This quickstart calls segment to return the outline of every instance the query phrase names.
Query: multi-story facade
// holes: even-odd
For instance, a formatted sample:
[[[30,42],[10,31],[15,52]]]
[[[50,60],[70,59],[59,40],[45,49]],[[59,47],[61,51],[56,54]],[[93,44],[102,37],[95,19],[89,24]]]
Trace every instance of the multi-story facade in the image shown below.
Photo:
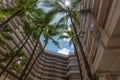
[[[80,16],[81,26],[80,31],[82,31],[86,32],[81,42],[82,42],[83,48],[89,64],[92,75],[98,79],[101,80],[120,80],[120,31],[120,4],[120,0],[81,0],[80,8],[82,9],[85,8],[89,9],[93,8],[93,14],[83,15],[85,16]],[[79,50],[76,51],[80,53],[76,56],[78,56],[77,58],[74,53],[68,56],[56,54],[53,53],[55,52],[47,51],[43,51],[39,58],[36,62],[29,75],[26,80],[80,80],[80,72],[78,64],[80,63],[81,65],[82,72],[81,72],[83,76],[83,80],[89,80],[86,69],[85,70],[85,65]],[[8,46],[5,50],[1,48],[0,49],[0,56],[1,58],[4,53],[12,51],[10,50],[14,48],[17,49],[16,50],[22,46],[22,44],[17,45],[22,41],[23,42],[26,40],[25,36],[20,33],[19,30],[23,31],[22,26],[24,25],[18,17],[16,17],[9,22],[9,28],[13,30],[14,32],[9,35],[12,36],[13,40],[11,41],[0,41],[1,42],[6,44]],[[28,41],[25,45],[22,50],[26,53],[26,57],[29,58],[34,47],[34,43],[30,40],[28,40]],[[12,71],[6,70],[2,76],[1,75],[0,80],[3,80],[6,74],[8,73],[6,80],[17,80],[19,76],[14,72]],[[0,8],[8,8],[14,5],[16,5],[15,4],[14,0],[1,0],[0,3]],[[39,46],[35,52],[36,54],[43,47],[41,42],[39,42]],[[2,70],[6,64],[0,64],[0,71],[2,71]],[[5,16],[1,19],[3,19],[3,22],[6,18]],[[37,55],[34,55],[33,60],[35,59]],[[31,65],[30,63],[29,67],[29,69]],[[17,47],[15,48],[15,46],[19,46]]]
[[[57,55],[55,54],[57,53],[53,54],[55,52],[49,53],[51,52],[47,52],[43,54],[40,56],[40,61],[36,63],[36,66],[35,64],[34,68],[28,77],[28,80],[32,79],[31,80],[37,79],[40,80],[38,79],[43,80],[80,80],[80,75],[78,74],[80,74],[78,66],[75,55],[70,55],[69,57],[64,55]]]
[[[81,10],[83,8],[92,8],[93,10],[93,14],[91,15],[86,15],[81,17],[81,29],[79,29],[86,32],[86,34],[84,36],[83,41],[82,39],[84,51],[87,57],[92,73],[98,76],[99,80],[119,80],[120,78],[120,42],[120,31],[119,33],[120,27],[120,0],[82,0],[81,6]]]

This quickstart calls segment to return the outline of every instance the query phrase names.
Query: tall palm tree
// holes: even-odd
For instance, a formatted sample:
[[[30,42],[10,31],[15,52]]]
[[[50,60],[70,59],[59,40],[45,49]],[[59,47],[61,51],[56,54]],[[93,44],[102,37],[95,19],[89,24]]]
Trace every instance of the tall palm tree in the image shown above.
[[[77,45],[76,40],[75,33],[73,32],[72,27],[67,28],[69,29],[64,28],[66,29],[63,29],[63,34],[61,34],[59,35],[59,39],[69,39],[70,41],[69,42],[69,46],[74,45],[74,51],[76,52],[74,52],[77,58],[78,63],[79,67],[80,74],[81,78],[81,80],[83,80],[83,78],[81,66],[79,56],[79,54],[77,50],[76,43]],[[85,32],[83,32],[82,31],[79,35],[81,38],[84,33]],[[64,33],[65,33],[65,34],[64,35]]]
[[[75,43],[73,43],[74,45],[74,50],[77,57],[78,64],[79,66],[80,76],[81,80],[83,80],[82,70],[80,62],[78,53]],[[74,42],[74,41],[73,40],[73,42]]]
[[[43,30],[43,36],[45,40],[44,41],[45,45],[44,46],[41,50],[38,55],[33,62],[30,68],[26,74],[23,80],[27,80],[26,79],[33,67],[37,60],[44,50],[47,45],[48,41],[51,40],[52,40],[53,44],[57,46],[59,49],[60,47],[60,46],[58,42],[54,39],[54,36],[56,36],[60,34],[61,33],[61,29],[63,29],[63,25],[50,25],[52,24],[48,25],[47,26],[45,30],[44,32]]]
[[[59,31],[54,32],[56,31],[52,29],[54,28],[54,29],[58,30],[59,27],[57,27],[53,25],[50,24],[53,19],[54,19],[54,14],[53,16],[49,15],[54,11],[52,11],[48,12],[47,14],[45,14],[44,18],[42,17],[41,21],[42,23],[38,26],[42,26],[41,30],[37,29],[35,32],[35,34],[33,34],[33,38],[34,36],[36,41],[37,38],[36,46],[35,44],[34,49],[28,61],[28,62],[25,67],[20,77],[19,76],[19,80],[22,80],[23,79],[27,69],[28,69],[28,67],[33,57],[35,51],[37,47],[40,37],[43,32],[44,35],[43,36],[45,40],[44,39],[46,46],[47,44],[49,39],[51,39],[54,44],[59,47],[60,47],[57,41],[53,39],[55,38],[51,37],[54,36],[59,33],[57,32]],[[42,53],[40,52],[37,57],[40,57],[38,56]],[[35,63],[37,61],[34,61],[34,65]],[[43,47],[43,49],[42,52],[44,49]],[[42,20],[43,18],[43,22]]]
[[[16,9],[20,8],[20,6],[22,7],[21,10],[23,10],[23,13],[26,8],[26,10],[29,10],[25,12],[25,14],[26,16],[22,16],[22,18],[24,18],[24,20],[27,20],[27,17],[29,17],[35,20],[30,14],[28,11],[31,11],[32,12],[32,10],[37,11],[38,9],[36,10],[36,8],[34,7],[34,9],[31,8],[32,6],[35,6],[35,2],[36,0],[32,0],[30,2],[26,2],[30,4],[27,4],[25,3],[25,0],[19,0],[19,5],[17,5],[17,8],[12,8],[13,10],[10,9],[10,10],[7,10],[11,12],[11,11],[16,11]],[[17,56],[17,54],[19,54],[19,53],[26,43],[27,43],[27,42],[30,39],[30,36],[32,35],[32,33],[34,31],[35,28],[32,28],[32,29],[31,28],[29,33],[27,33],[28,35],[27,35],[28,37],[26,39],[25,42],[23,43],[22,46],[16,51],[16,53],[13,55],[13,57],[8,61],[7,65],[3,68],[3,70],[0,72],[0,77],[4,73],[4,71],[6,71],[6,69],[8,68],[12,61],[13,61],[13,59]],[[6,23],[9,22],[12,18],[15,17],[16,15],[13,15],[7,20],[3,23],[5,25]],[[25,27],[29,27],[30,25],[27,25]],[[14,51],[15,48],[14,49],[13,48],[11,52]],[[25,3],[23,7],[22,4]],[[21,13],[22,15],[25,15]],[[4,29],[4,27],[1,28]],[[24,7],[25,9],[22,8]],[[17,12],[19,12],[19,10]],[[32,5],[29,5],[32,4]],[[0,44],[3,45],[3,44]],[[30,33],[30,32],[32,32]],[[26,5],[25,5],[26,4]],[[15,7],[16,7],[16,6]],[[35,10],[34,9],[35,9]],[[16,14],[16,13],[15,13]],[[1,30],[2,31],[2,30]],[[26,32],[26,31],[25,31]]]
[[[10,16],[8,19],[0,24],[0,29],[3,28],[3,26],[5,26],[9,21],[12,20],[15,16],[21,16],[21,17],[25,17],[26,16],[26,14],[31,13],[32,11],[36,11],[37,8],[36,8],[36,2],[37,2],[37,0],[15,0],[16,3],[16,6],[13,6],[12,8],[9,8],[9,9],[2,9],[0,10],[0,18],[1,16],[5,15],[5,16]],[[11,16],[10,15],[11,15]]]
[[[76,7],[78,6],[76,6],[78,2],[79,1],[75,1],[75,0],[73,1],[73,5],[71,0],[71,4],[67,5],[66,6],[65,2],[57,1],[57,4],[59,5],[54,5],[52,6],[54,11],[55,11],[55,15],[57,13],[62,13],[66,15],[62,17],[64,17],[65,18],[61,18],[59,24],[62,23],[66,24],[67,25],[68,18],[69,19],[70,19],[73,31],[75,35],[75,39],[73,36],[74,39],[72,40],[76,40],[75,43],[76,41],[80,50],[80,53],[82,57],[85,67],[85,68],[87,72],[87,74],[90,80],[93,80],[93,77],[88,63],[87,58],[84,51],[82,46],[81,41],[78,34],[79,34],[79,33],[76,28],[77,28],[76,24],[75,24],[76,22],[78,26],[79,24],[79,18],[78,20],[77,15],[81,14],[79,13],[83,14],[91,12],[91,10],[86,9],[78,11],[77,9],[76,11]],[[66,23],[64,23],[65,21]]]
[[[10,29],[9,29],[6,25],[1,32],[0,30],[0,47],[4,49],[6,48],[6,44],[1,41],[9,40],[13,40],[12,39],[8,34],[13,31]]]
[[[24,52],[20,51],[18,55],[17,55],[15,59],[8,68],[9,71],[13,71],[14,72],[19,76],[21,73],[21,72],[27,61],[27,59],[25,57]],[[3,64],[1,63],[6,63],[8,60],[9,62],[9,60],[15,53],[16,52],[12,52],[8,54],[4,54],[2,59],[1,57],[0,59],[0,63]],[[7,78],[8,74],[9,73],[7,73],[4,78],[4,80]]]
[[[25,73],[32,59],[34,55],[34,53],[38,45],[40,36],[41,36],[42,32],[44,29],[44,27],[43,27],[39,34],[39,36],[37,40],[33,50],[31,55],[24,69],[23,70],[22,74],[20,76],[19,80],[23,80],[24,73]]]
[[[54,36],[59,35],[61,32],[62,27],[63,29],[63,25],[54,25],[48,24],[50,25],[47,25],[45,30],[43,32],[43,36],[45,40],[44,41],[45,45],[44,46],[39,53],[33,62],[30,68],[26,74],[23,80],[26,80],[27,77],[31,71],[33,67],[37,60],[44,50],[47,45],[49,40],[52,40],[53,44],[55,44],[59,49],[60,47],[60,46],[58,42],[54,39]]]
[[[25,45],[30,38],[31,38],[31,36],[33,33],[37,28],[40,28],[38,27],[39,21],[35,19],[34,16],[28,14],[27,16],[23,17],[23,19],[25,23],[24,29],[25,29],[24,33],[26,33],[27,38],[26,38],[25,42],[22,44],[22,46],[16,51],[16,53],[13,55],[13,57],[8,61],[7,65],[4,67],[4,69],[0,72],[0,77],[9,66],[14,59],[17,56],[17,54],[19,54],[20,51],[21,51],[21,50]],[[36,11],[42,14],[42,12],[41,12],[42,10]],[[28,20],[31,21],[31,22],[28,22]],[[32,24],[31,22],[33,22]],[[35,26],[35,25],[37,25]],[[37,9],[38,10],[38,9]],[[34,13],[33,13],[34,14]],[[27,29],[27,30],[26,30]]]
[[[34,65],[44,50],[47,44],[48,43],[46,43],[37,56],[33,62],[30,68],[26,74],[27,75],[23,75],[25,76],[23,80],[26,80],[27,77],[30,73],[34,66]]]
[[[19,53],[24,46],[26,44],[30,37],[31,33],[29,35],[23,44],[15,53],[8,62],[6,66],[4,68],[0,73],[0,75],[1,77],[4,72],[5,70],[6,72],[6,70],[14,59],[17,55],[18,53],[19,55]],[[33,31],[33,30],[32,29],[32,31]]]

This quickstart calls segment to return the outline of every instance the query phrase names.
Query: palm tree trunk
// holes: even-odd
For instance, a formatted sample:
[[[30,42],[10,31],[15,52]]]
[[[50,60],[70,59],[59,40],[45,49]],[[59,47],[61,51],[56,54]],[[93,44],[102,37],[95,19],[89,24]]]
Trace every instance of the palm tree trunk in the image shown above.
[[[75,47],[75,42],[73,40],[73,42],[75,53],[76,54],[79,67],[80,74],[81,80],[83,80],[83,78],[81,66],[80,62],[79,57],[76,46]]]
[[[6,72],[6,70],[13,60],[21,50],[27,42],[29,39],[34,29],[32,29],[26,40],[23,44],[19,49],[20,50],[17,50],[15,54],[13,56],[9,61],[7,65],[3,68],[1,73],[0,74],[0,78],[4,72],[5,70]]]
[[[0,29],[4,28],[2,27],[4,26],[17,15],[21,12],[23,8],[21,8],[21,9],[14,13],[14,14],[1,24],[0,25]]]
[[[77,40],[80,51],[82,56],[85,67],[85,68],[87,72],[87,74],[90,80],[93,80],[93,77],[88,63],[87,58],[84,52],[82,45],[80,41],[80,39],[78,35],[78,33],[76,29],[76,25],[75,27],[74,23],[72,19],[72,16],[70,14],[70,19],[72,24],[75,35]]]
[[[22,41],[26,39],[24,38],[21,40],[20,41],[9,53],[13,52],[22,42]]]
[[[44,50],[47,44],[45,44],[43,48],[39,53],[38,55],[33,62],[30,68],[26,74],[23,80],[26,80],[27,77],[31,71],[34,65]]]
[[[44,26],[43,26],[39,34],[39,37],[38,38],[35,46],[29,59],[24,69],[23,70],[23,71],[20,76],[18,80],[23,80],[24,75],[32,59],[35,51],[37,47],[37,45],[39,41],[41,35],[44,29]]]
[[[3,80],[7,80],[6,79],[8,75],[8,72],[7,72]]]
[[[12,76],[17,79],[18,79],[18,76],[14,73],[8,70],[5,71],[10,74],[12,75],[10,76]],[[4,67],[2,66],[0,66],[1,69],[4,69]]]

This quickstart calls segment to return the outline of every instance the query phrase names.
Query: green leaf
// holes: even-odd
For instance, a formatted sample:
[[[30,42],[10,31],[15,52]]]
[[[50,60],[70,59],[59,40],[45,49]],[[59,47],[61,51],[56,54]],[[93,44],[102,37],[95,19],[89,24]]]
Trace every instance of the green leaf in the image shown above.
[[[13,13],[6,11],[8,10],[2,10],[1,8],[0,13],[0,17],[7,16],[7,17],[12,15]]]
[[[59,48],[61,48],[61,47],[58,41],[57,42],[54,38],[50,37],[51,41],[52,39],[53,44]]]
[[[54,12],[56,11],[52,10],[48,12],[48,14],[47,12],[45,17],[44,20],[44,25],[48,25],[54,18],[55,17]]]
[[[57,25],[62,24],[64,23],[65,25],[65,23],[67,19],[66,20],[67,16],[62,17],[58,22]]]
[[[60,34],[59,39],[70,38],[70,36],[66,35],[61,35]]]
[[[7,36],[3,36],[3,39],[6,40],[12,40],[14,39],[10,36],[6,35]]]
[[[15,52],[9,52],[11,53],[7,53],[3,55],[4,57],[5,58],[1,58],[0,61],[2,63],[7,61],[13,56]]]
[[[26,55],[23,53],[25,52],[21,51],[17,54],[18,57],[22,57]]]
[[[49,36],[47,35],[48,36],[44,36],[44,44],[47,44],[49,40]]]
[[[3,48],[5,47],[5,44],[1,42],[0,43],[0,47]]]
[[[7,58],[8,58],[13,56],[15,53],[15,51],[7,53],[3,56]]]
[[[73,12],[73,13],[72,17],[77,25],[80,25],[79,19],[79,15],[78,12]]]
[[[67,10],[68,9],[66,5],[64,3],[57,1],[58,5],[60,5],[63,9]]]
[[[69,46],[71,46],[73,42],[73,37],[72,37],[69,42]]]
[[[20,60],[20,65],[24,66],[27,62],[27,59],[25,58],[21,59]]]
[[[4,26],[0,32],[1,34],[4,33],[12,32],[12,30],[7,27],[9,26]]]

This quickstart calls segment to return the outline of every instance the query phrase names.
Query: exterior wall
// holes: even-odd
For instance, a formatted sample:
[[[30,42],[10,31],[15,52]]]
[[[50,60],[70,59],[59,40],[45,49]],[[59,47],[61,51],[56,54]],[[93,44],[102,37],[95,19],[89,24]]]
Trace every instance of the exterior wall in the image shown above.
[[[68,66],[67,64],[68,71],[66,75],[69,79],[70,80],[80,80],[80,73],[78,64],[77,59],[75,55],[70,55],[68,59]]]
[[[36,67],[35,66],[28,78],[28,80],[31,79],[36,79],[34,78],[38,79],[47,80],[49,79],[54,80],[69,80],[67,79],[72,80],[78,80],[76,79],[80,80],[80,74],[77,60],[75,55],[70,56],[72,55],[70,55],[69,58],[60,56],[50,53],[45,53],[40,56],[40,61],[38,61]]]
[[[41,54],[40,59],[38,62],[38,65],[34,66],[34,68],[31,73],[31,76],[29,76],[28,80],[30,79],[33,79],[38,78],[36,79],[46,80],[50,79],[51,80],[65,80],[66,78],[66,74],[68,69],[66,68],[67,66],[67,59],[62,57],[62,58],[58,56],[55,56],[53,53],[52,55],[48,53],[43,53],[45,54]],[[32,74],[33,76],[33,78],[32,78]],[[36,75],[33,74],[38,74]]]
[[[119,64],[120,58],[120,46],[118,42],[120,41],[120,32],[118,32],[118,29],[120,29],[118,26],[120,22],[120,2],[119,0],[115,1],[117,0],[82,0],[81,7],[82,8],[93,8],[93,12],[95,13],[88,15],[90,14],[81,17],[81,27],[79,31],[83,31],[87,33],[83,36],[82,42],[83,48],[88,60],[92,73],[99,77],[99,80],[114,80],[118,80],[117,76],[119,76],[120,72],[120,62]],[[86,72],[83,72],[84,77],[87,77]],[[81,61],[82,64],[80,65],[84,65],[83,61]],[[112,75],[114,75],[115,78],[114,79]],[[84,71],[84,68],[81,69]],[[81,57],[80,54],[79,56]],[[111,76],[111,79],[110,78]]]

